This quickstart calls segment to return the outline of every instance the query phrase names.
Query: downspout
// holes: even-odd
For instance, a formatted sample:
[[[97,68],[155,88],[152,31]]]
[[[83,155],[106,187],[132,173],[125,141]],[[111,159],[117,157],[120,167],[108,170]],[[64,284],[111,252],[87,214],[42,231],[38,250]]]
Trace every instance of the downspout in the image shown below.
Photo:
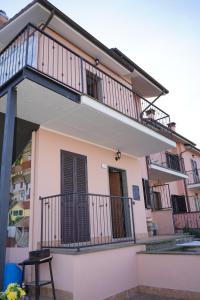
[[[51,21],[55,13],[55,10],[53,9],[50,14],[47,20],[43,25],[41,28],[42,31],[44,31]]]

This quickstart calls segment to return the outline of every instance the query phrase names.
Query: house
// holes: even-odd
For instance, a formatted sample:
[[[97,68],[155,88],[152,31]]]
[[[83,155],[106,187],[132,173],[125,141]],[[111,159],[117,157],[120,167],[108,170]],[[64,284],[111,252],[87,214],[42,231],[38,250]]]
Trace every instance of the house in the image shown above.
[[[199,216],[199,197],[198,193],[199,185],[198,173],[199,157],[200,151],[196,148],[196,144],[176,132],[176,124],[173,122],[167,125],[172,129],[172,138],[176,144],[175,147],[164,152],[152,154],[147,158],[148,172],[148,180],[143,179],[143,183],[145,199],[145,203],[147,218],[155,222],[158,228],[157,233],[161,235],[164,234],[172,234],[175,232],[190,229],[200,229]]]
[[[11,167],[31,139],[30,188],[30,219],[27,251],[42,248],[51,248],[56,289],[60,299],[86,300],[103,299],[123,293],[131,293],[138,284],[136,253],[145,249],[144,243],[136,244],[137,239],[143,240],[148,237],[148,232],[144,202],[149,170],[146,164],[146,157],[172,149],[167,160],[176,165],[176,145],[171,128],[166,127],[170,122],[170,116],[148,100],[167,94],[168,90],[116,48],[109,49],[46,0],[35,0],[10,20],[3,17],[5,21],[0,28],[0,124],[1,184],[0,197],[1,209],[0,222],[5,225],[0,228],[0,282],[2,282],[2,272],[5,261],[5,247],[7,235],[7,214],[9,201]],[[8,249],[13,261],[19,261],[25,254],[24,249]],[[171,178],[187,178],[183,171],[177,169],[166,174]],[[23,222],[17,222],[19,228],[27,228],[28,218]],[[41,276],[47,277],[46,271],[42,269]]]

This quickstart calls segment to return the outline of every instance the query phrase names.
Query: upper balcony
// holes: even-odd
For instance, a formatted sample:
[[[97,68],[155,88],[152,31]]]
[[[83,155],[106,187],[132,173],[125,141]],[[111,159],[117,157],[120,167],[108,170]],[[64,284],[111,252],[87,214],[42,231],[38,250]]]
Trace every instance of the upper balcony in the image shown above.
[[[156,181],[164,183],[183,179],[187,179],[188,177],[185,172],[184,163],[184,159],[177,154],[174,154],[170,152],[160,152],[162,153],[158,153],[150,155],[148,159],[149,176],[150,180],[156,180]]]
[[[188,176],[187,185],[188,183],[188,188],[193,189],[200,189],[200,169],[195,169],[191,170],[186,172],[186,173]]]
[[[33,25],[29,24],[18,34],[0,54],[0,96],[3,96],[3,91],[9,84],[16,82],[19,97],[17,113],[19,118],[38,124],[42,127],[75,136],[112,149],[118,149],[125,153],[137,156],[142,156],[171,148],[176,144],[170,139],[171,133],[167,126],[170,121],[169,115],[133,91],[132,87],[128,82],[122,83],[119,77],[119,81],[101,70],[99,66],[92,64],[52,37],[37,28]],[[5,105],[0,100],[0,112],[5,112]],[[22,80],[17,80],[18,75],[23,75]],[[67,98],[74,101],[66,101]]]

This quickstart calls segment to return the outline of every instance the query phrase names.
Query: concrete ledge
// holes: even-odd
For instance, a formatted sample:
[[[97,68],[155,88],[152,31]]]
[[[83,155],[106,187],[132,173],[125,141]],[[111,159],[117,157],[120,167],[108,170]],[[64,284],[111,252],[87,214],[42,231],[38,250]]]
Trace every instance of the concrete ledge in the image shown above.
[[[173,297],[178,299],[193,300],[199,300],[200,298],[200,293],[196,292],[179,290],[170,289],[162,288],[158,288],[147,286],[138,286],[137,289],[138,292],[148,294],[161,296],[166,297]]]
[[[133,296],[137,293],[138,293],[138,288],[136,287],[137,288],[133,288],[125,291],[118,294],[105,299],[103,300],[124,300],[128,299]]]
[[[70,292],[56,289],[56,298],[62,300],[73,300],[73,294]],[[41,287],[40,296],[43,298],[41,299],[51,300],[53,299],[52,290],[50,287]],[[34,298],[35,293],[33,288],[31,288],[30,293],[31,299]]]

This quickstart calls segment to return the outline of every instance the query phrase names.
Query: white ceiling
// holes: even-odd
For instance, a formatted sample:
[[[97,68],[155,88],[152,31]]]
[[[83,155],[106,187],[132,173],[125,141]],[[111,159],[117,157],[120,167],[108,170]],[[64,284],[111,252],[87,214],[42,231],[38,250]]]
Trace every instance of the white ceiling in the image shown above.
[[[149,169],[149,176],[150,180],[154,180],[159,182],[161,183],[165,183],[169,182],[174,181],[185,179],[189,178],[188,177],[188,176],[180,172],[176,171],[153,164],[150,164]]]
[[[26,79],[17,86],[17,117],[39,124],[43,127],[62,133],[74,136],[85,140],[114,150],[118,149],[122,152],[139,157],[149,154],[164,151],[175,146],[174,142],[133,120],[117,112],[86,96],[82,96],[82,103],[78,104],[62,96],[31,81]],[[0,111],[5,112],[5,98],[0,99]]]

